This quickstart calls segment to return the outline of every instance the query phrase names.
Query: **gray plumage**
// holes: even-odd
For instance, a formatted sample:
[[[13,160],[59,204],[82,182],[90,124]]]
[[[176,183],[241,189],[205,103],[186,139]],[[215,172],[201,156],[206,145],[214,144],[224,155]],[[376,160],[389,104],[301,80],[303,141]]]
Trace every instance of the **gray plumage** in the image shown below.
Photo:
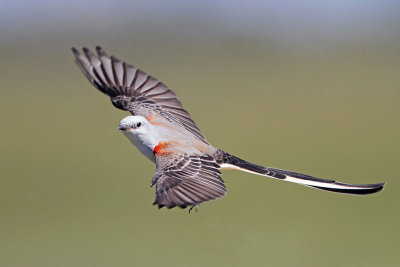
[[[150,116],[154,111],[172,122],[178,123],[184,126],[188,132],[192,134],[197,138],[205,142],[205,138],[188,113],[183,107],[174,92],[161,82],[137,68],[120,60],[113,56],[109,57],[98,45],[96,48],[98,54],[97,58],[88,48],[83,48],[83,54],[73,47],[72,50],[76,58],[75,62],[91,83],[102,92],[110,97],[113,104],[117,108],[131,112],[133,115]]]
[[[142,116],[148,120],[155,115],[163,119],[169,128],[176,130],[176,138],[187,138],[194,147],[182,147],[182,143],[170,145],[175,148],[174,153],[157,153],[153,150],[156,166],[156,170],[151,185],[156,185],[156,193],[155,202],[160,208],[164,206],[171,208],[177,206],[184,207],[197,205],[201,203],[221,197],[225,195],[226,189],[219,170],[225,168],[236,169],[274,178],[297,183],[310,187],[339,193],[354,194],[358,195],[375,193],[383,189],[384,183],[360,185],[354,185],[337,182],[333,180],[322,179],[299,173],[262,166],[248,162],[214,147],[208,143],[197,126],[172,90],[158,80],[133,66],[119,60],[113,56],[109,57],[100,47],[96,47],[97,57],[88,49],[83,47],[83,54],[73,47],[72,50],[75,56],[75,62],[91,83],[99,90],[110,97],[113,105],[120,109],[128,111],[137,116]],[[150,149],[148,154],[152,157]]]
[[[158,157],[156,162],[157,164],[157,169],[152,181],[152,185],[157,184],[156,193],[156,198],[154,204],[158,204],[159,207],[166,206],[169,208],[176,206],[183,207],[197,205],[201,203],[221,197],[225,195],[226,189],[223,181],[220,176],[221,172],[219,171],[220,165],[216,164],[215,159],[209,155],[189,155],[181,154],[171,162],[167,163]]]

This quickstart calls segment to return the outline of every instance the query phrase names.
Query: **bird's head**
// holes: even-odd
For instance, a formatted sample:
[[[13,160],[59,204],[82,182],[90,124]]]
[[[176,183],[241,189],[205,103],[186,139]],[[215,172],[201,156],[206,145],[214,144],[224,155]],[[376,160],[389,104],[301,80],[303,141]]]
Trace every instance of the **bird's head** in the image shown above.
[[[118,130],[122,131],[125,135],[130,133],[136,135],[144,134],[148,133],[149,129],[151,125],[148,121],[148,120],[141,116],[128,116],[123,119],[120,122],[119,127],[118,125]]]

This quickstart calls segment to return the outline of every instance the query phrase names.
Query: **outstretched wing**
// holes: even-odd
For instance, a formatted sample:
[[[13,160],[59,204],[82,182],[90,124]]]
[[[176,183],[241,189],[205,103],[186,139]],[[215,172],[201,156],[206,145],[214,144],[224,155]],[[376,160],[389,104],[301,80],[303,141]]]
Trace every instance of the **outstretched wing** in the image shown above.
[[[152,186],[156,184],[156,196],[154,204],[160,207],[166,206],[170,208],[177,206],[184,208],[188,206],[198,205],[198,204],[224,196],[226,191],[224,183],[220,176],[219,167],[212,156],[204,155],[193,155],[181,154],[177,156],[163,155],[156,155],[157,170],[152,181]]]
[[[184,127],[188,131],[205,143],[205,138],[188,113],[183,107],[174,92],[167,87],[167,86],[151,76],[131,65],[121,61],[113,56],[109,57],[98,45],[96,48],[98,56],[94,55],[89,49],[83,47],[83,54],[73,47],[72,50],[76,58],[75,62],[84,74],[94,86],[102,92],[110,97],[114,106],[120,109],[130,111],[133,115],[150,116],[155,112],[171,122]]]

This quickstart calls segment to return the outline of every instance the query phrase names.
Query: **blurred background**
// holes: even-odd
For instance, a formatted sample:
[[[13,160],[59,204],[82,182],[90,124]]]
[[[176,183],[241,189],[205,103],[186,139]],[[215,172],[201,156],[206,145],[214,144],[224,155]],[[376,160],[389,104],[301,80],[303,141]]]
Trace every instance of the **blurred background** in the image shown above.
[[[1,0],[0,5],[0,213],[0,266],[391,266],[400,266],[399,164],[400,6],[398,1],[221,1],[97,1]],[[108,98],[93,88],[75,65],[70,48],[100,45],[109,53],[137,66],[165,83],[176,92],[211,143],[238,156],[257,163],[351,183],[389,182],[384,192],[368,196],[350,196],[325,192],[244,173],[225,171],[223,176],[228,190],[227,197],[201,205],[198,213],[179,209],[158,209],[153,205],[154,189],[149,187],[155,166],[137,151],[116,128],[120,120],[128,114],[114,108]]]

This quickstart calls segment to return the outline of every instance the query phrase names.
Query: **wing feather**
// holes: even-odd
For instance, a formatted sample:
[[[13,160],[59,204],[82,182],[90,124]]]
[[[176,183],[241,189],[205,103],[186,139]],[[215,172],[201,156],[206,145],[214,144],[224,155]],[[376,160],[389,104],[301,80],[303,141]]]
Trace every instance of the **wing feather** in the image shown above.
[[[111,57],[113,70],[114,75],[114,79],[116,83],[118,86],[122,86],[124,83],[124,72],[123,65],[121,61],[114,57]]]
[[[184,128],[190,133],[203,142],[207,143],[200,130],[184,108],[174,92],[161,82],[137,68],[122,61],[113,56],[109,57],[101,47],[96,47],[97,56],[88,49],[83,47],[83,54],[73,47],[72,50],[76,58],[75,62],[84,74],[95,87],[111,98],[113,104],[118,108],[129,111],[134,115],[149,116],[153,113],[156,112],[172,123]]]
[[[124,62],[123,65],[124,65],[125,79],[124,84],[124,88],[123,95],[128,95],[129,87],[131,87],[131,86],[136,75],[136,73],[137,69],[130,65]]]
[[[99,58],[96,57],[91,51],[84,47],[83,51],[87,58],[89,66],[93,71],[93,72],[98,79],[99,81],[99,86],[106,87],[106,88],[110,87],[110,84],[106,76],[106,73],[104,73],[102,67],[102,63]],[[88,78],[89,80],[93,79],[90,75]],[[108,89],[111,90],[111,88]]]
[[[105,51],[98,50],[98,53],[100,56],[101,65],[100,65],[104,75],[109,85],[110,86],[117,85],[114,79],[114,75],[112,66],[112,62],[111,58],[107,56],[104,52]]]
[[[152,185],[156,184],[156,198],[154,204],[157,204],[160,208],[164,206],[171,208],[176,206],[185,207],[195,205],[224,196],[226,191],[224,183],[220,176],[219,165],[215,163],[212,157],[201,155],[188,155],[182,154],[174,158],[166,159],[167,156],[156,156],[157,170],[153,179]]]

